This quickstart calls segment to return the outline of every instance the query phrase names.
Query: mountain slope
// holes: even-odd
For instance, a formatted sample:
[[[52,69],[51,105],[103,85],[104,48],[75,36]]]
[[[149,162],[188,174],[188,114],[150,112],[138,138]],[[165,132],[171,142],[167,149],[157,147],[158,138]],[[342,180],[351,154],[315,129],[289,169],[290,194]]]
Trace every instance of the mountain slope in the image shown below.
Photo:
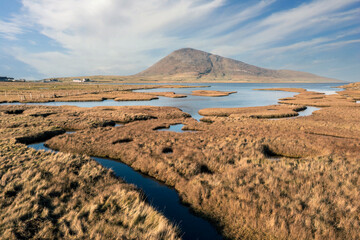
[[[156,63],[147,69],[133,76],[149,79],[170,80],[181,80],[212,81],[225,81],[248,82],[339,82],[339,80],[322,77],[310,73],[288,70],[274,70],[262,68],[232,59],[223,57],[191,48],[183,48],[173,52]]]

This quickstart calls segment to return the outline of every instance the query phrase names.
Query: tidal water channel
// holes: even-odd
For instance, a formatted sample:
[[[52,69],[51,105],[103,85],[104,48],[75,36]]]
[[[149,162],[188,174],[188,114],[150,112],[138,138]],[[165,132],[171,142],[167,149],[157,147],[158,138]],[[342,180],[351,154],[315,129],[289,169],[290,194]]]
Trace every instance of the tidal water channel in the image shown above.
[[[32,104],[56,106],[65,105],[72,105],[82,107],[107,106],[133,106],[137,105],[158,106],[170,106],[179,108],[185,112],[190,113],[194,119],[200,120],[201,116],[197,113],[200,109],[212,107],[239,107],[262,106],[276,104],[279,99],[295,95],[295,93],[276,91],[256,91],[252,89],[261,88],[283,88],[287,87],[296,88],[303,88],[314,91],[322,92],[326,94],[332,94],[340,90],[332,88],[342,84],[256,84],[234,83],[218,83],[202,84],[186,84],[189,85],[208,85],[211,87],[201,88],[180,88],[137,90],[139,92],[150,92],[169,91],[188,96],[185,98],[172,98],[160,97],[156,100],[139,102],[140,101],[132,101],[120,102],[112,100],[108,100],[97,102],[60,102],[38,103],[30,103]],[[192,213],[190,209],[182,204],[176,191],[159,182],[153,178],[144,175],[134,170],[125,164],[118,161],[103,158],[91,157],[105,167],[113,169],[116,176],[123,178],[126,182],[134,184],[144,192],[149,203],[164,214],[169,220],[178,225],[181,231],[183,239],[222,239],[222,237],[210,222]],[[232,91],[238,92],[225,97],[215,97],[217,98],[192,96],[191,91],[200,89],[209,90]],[[44,146],[44,142],[29,145],[28,146],[38,150],[54,151]],[[182,125],[171,125],[169,129],[160,129],[164,131],[172,131],[181,132]],[[299,112],[299,116],[306,116],[310,114],[318,108],[308,107],[305,111]]]
[[[134,184],[144,192],[147,201],[154,207],[161,212],[172,222],[179,226],[183,240],[200,239],[198,240],[205,239],[203,240],[212,239],[222,239],[222,236],[217,231],[214,226],[204,219],[191,212],[190,208],[183,205],[180,200],[176,190],[170,188],[153,178],[149,177],[134,170],[132,168],[121,162],[109,159],[95,157],[91,157],[96,161],[105,167],[113,170],[116,176],[124,179],[127,183]],[[27,145],[36,150],[41,150],[57,152],[45,146],[43,141],[39,143]],[[67,134],[71,134],[68,131]]]

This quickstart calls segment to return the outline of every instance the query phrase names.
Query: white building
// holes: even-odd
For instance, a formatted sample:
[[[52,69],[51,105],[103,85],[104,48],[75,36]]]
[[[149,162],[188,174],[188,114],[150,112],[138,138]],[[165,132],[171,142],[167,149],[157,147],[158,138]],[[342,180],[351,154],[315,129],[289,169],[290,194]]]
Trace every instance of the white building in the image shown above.
[[[82,78],[84,79],[73,79],[73,82],[90,82],[90,79],[86,78]]]

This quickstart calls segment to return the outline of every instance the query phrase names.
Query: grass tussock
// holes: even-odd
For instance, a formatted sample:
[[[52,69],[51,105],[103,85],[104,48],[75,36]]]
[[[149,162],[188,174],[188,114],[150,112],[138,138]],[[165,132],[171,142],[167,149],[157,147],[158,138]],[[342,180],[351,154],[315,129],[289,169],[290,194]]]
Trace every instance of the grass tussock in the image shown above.
[[[0,233],[1,239],[179,239],[179,231],[167,219],[145,202],[142,196],[134,186],[127,184],[115,177],[111,171],[104,168],[88,157],[77,155],[59,153],[55,154],[32,150],[21,143],[31,143],[45,140],[65,132],[65,129],[85,129],[116,124],[112,119],[130,121],[145,117],[158,117],[167,116],[165,112],[150,108],[145,110],[139,107],[131,108],[126,111],[109,108],[92,110],[96,112],[95,116],[73,107],[63,107],[20,106],[0,106]],[[175,114],[183,115],[181,111],[170,108]],[[119,144],[125,140],[120,139]]]
[[[0,176],[0,234],[2,239],[178,239],[177,230],[160,214],[145,202],[138,191],[131,185],[124,183],[115,177],[111,171],[104,168],[88,157],[63,153],[55,154],[32,150],[23,145],[10,140],[1,140],[0,145],[0,161],[1,165]]]

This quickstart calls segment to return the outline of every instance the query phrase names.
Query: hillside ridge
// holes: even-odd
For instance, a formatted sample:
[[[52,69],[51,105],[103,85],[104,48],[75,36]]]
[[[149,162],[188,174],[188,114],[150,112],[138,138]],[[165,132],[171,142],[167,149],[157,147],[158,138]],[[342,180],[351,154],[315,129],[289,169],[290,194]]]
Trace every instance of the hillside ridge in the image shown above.
[[[318,76],[317,75],[305,72],[289,70],[274,70],[251,65],[244,62],[191,48],[183,48],[173,52],[145,70],[139,73],[134,75],[135,77],[152,78],[157,78],[161,80],[190,79],[203,81],[204,80],[233,80],[241,82],[247,81],[250,82],[262,81],[277,82],[340,82],[339,80]]]

